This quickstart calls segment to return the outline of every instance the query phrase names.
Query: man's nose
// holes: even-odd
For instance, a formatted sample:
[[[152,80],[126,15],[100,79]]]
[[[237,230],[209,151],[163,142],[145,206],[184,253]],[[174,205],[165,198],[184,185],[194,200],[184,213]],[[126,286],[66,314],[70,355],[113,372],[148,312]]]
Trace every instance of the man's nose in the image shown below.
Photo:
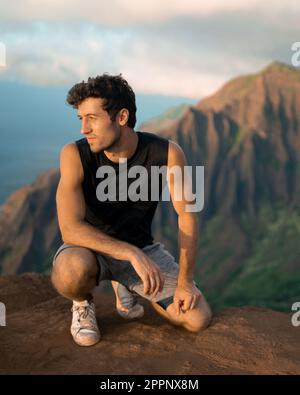
[[[81,131],[81,133],[85,135],[86,134],[90,133],[91,132],[91,128],[89,122],[85,121],[86,120],[82,120]]]

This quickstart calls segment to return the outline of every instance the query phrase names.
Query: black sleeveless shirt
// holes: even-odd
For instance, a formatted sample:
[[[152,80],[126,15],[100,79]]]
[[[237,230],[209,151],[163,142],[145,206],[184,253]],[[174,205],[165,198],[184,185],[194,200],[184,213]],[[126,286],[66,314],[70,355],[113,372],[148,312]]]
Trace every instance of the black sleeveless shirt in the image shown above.
[[[106,156],[103,151],[93,154],[85,137],[75,142],[78,148],[84,172],[84,178],[82,185],[86,208],[85,215],[85,221],[111,236],[142,248],[149,244],[153,244],[153,239],[151,231],[151,225],[159,199],[153,200],[152,201],[150,195],[151,173],[151,166],[167,166],[168,156],[168,140],[151,133],[137,131],[138,141],[136,150],[132,157],[127,160],[127,170],[134,166],[142,166],[147,170],[148,174],[147,180],[149,188],[148,200],[133,201],[129,199],[123,201],[118,199],[118,193],[117,194],[117,201],[108,200],[104,201],[98,200],[96,191],[98,185],[104,178],[96,177],[97,169],[102,166],[111,166],[115,171],[115,179],[118,192],[119,176],[119,164],[111,161]],[[159,198],[166,183],[166,179],[163,175],[159,175]],[[127,178],[127,183],[128,189],[134,180],[133,178]]]

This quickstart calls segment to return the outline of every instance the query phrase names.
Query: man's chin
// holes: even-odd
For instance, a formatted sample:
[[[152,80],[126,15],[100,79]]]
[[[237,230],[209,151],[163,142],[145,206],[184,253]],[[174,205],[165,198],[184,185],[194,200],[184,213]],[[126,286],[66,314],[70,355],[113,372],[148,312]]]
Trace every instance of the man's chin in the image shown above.
[[[116,141],[114,141],[108,144],[104,145],[105,144],[100,145],[96,140],[91,139],[88,143],[91,151],[95,153],[98,153],[102,151],[106,151],[110,150],[116,145]]]
[[[94,143],[89,143],[90,150],[95,153],[99,153],[102,149],[103,148],[99,147],[99,145]]]

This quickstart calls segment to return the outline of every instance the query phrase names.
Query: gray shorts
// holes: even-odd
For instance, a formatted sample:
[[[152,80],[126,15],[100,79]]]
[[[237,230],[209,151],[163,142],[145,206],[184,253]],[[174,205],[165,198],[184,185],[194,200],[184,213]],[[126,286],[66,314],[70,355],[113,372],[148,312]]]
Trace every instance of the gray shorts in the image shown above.
[[[101,280],[113,280],[118,282],[127,287],[130,291],[139,295],[158,304],[165,309],[173,302],[173,298],[177,284],[179,270],[179,266],[174,257],[167,251],[162,243],[157,242],[142,248],[142,251],[156,263],[159,267],[164,276],[165,280],[164,287],[161,293],[159,291],[155,297],[144,294],[142,282],[129,261],[115,259],[93,251],[97,259],[99,271],[97,282],[97,286]],[[68,244],[63,244],[58,249],[53,259],[53,264],[55,264],[55,260],[59,253],[65,249],[79,246]]]

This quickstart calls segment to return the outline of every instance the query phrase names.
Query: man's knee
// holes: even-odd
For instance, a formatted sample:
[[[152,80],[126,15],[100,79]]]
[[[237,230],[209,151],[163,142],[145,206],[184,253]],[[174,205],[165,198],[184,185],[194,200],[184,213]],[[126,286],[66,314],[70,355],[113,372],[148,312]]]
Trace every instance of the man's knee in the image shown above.
[[[183,323],[183,327],[189,331],[195,333],[197,333],[206,329],[209,325],[211,321],[212,317],[212,313],[210,309],[208,310],[197,312],[199,311],[195,310],[196,313],[194,317],[188,319]]]
[[[208,327],[211,321],[212,317],[212,313],[210,308],[203,296],[197,306],[192,310],[185,312],[180,311],[178,316],[175,309],[174,304],[170,305],[167,309],[168,314],[171,322],[176,322],[176,325],[179,325],[183,327],[187,330],[194,333],[200,332]]]
[[[57,256],[51,275],[51,281],[55,288],[59,291],[71,292],[77,289],[84,288],[85,284],[90,281],[92,277],[96,276],[97,272],[97,267],[96,258],[90,250],[83,248],[75,247],[77,248],[68,248],[64,250]]]

